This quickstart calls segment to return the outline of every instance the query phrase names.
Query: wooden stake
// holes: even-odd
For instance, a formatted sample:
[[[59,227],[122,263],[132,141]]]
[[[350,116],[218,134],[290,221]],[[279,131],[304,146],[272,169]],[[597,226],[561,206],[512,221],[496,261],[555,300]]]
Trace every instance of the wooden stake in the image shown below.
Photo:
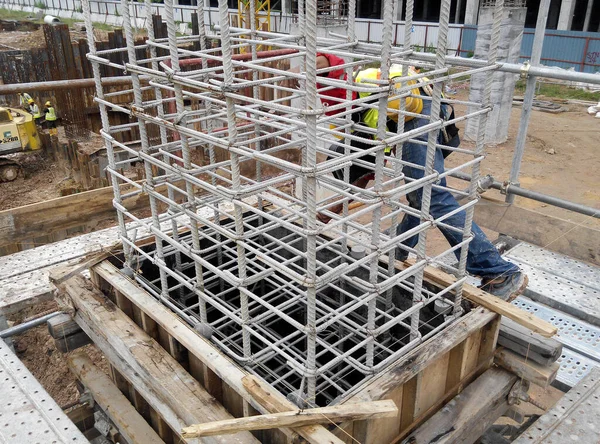
[[[385,400],[353,404],[346,404],[335,406],[290,411],[279,413],[253,416],[193,425],[182,429],[182,437],[189,438],[237,433],[242,431],[272,429],[282,427],[296,427],[314,424],[324,424],[358,420],[396,416],[399,412],[394,402],[390,400]]]

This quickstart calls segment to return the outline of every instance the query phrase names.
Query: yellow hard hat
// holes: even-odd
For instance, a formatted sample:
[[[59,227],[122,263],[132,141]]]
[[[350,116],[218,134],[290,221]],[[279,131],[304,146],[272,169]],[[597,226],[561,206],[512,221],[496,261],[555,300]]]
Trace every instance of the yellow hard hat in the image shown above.
[[[51,102],[49,101],[48,100],[45,104],[45,106],[51,106]]]
[[[34,102],[34,101],[31,97],[28,101],[29,104],[33,104]]]

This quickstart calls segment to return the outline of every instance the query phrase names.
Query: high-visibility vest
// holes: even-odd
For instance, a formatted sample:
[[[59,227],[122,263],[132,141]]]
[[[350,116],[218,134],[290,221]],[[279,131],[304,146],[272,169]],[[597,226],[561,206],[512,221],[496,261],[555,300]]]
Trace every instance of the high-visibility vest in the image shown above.
[[[50,106],[49,108],[48,106],[45,116],[45,120],[48,121],[53,121],[57,120],[57,118],[54,107]]]
[[[34,119],[38,119],[41,118],[41,113],[39,108],[37,104],[34,103],[31,107],[30,109]]]
[[[32,98],[28,93],[22,93],[19,97],[20,105],[25,108],[28,106],[29,102]]]
[[[381,76],[381,70],[377,68],[369,68],[360,71],[357,75],[355,81],[358,83],[370,84],[377,85],[369,80],[379,80]],[[362,115],[362,122],[373,129],[377,128],[378,116],[378,109],[369,109]],[[406,111],[413,113],[420,113],[423,108],[423,103],[422,99],[414,97],[406,97]],[[389,77],[390,79],[403,75],[399,65],[393,65],[390,70]],[[396,99],[388,101],[388,108],[395,109],[399,109],[400,103],[400,99]],[[363,98],[369,96],[370,92],[360,92],[359,97]],[[412,90],[412,95],[420,95],[419,89],[417,88]],[[390,118],[397,121],[397,114],[393,113],[389,113]],[[407,82],[409,85],[417,82],[413,80]],[[404,118],[407,121],[414,117],[408,116]],[[390,94],[395,95],[396,93],[392,91]]]

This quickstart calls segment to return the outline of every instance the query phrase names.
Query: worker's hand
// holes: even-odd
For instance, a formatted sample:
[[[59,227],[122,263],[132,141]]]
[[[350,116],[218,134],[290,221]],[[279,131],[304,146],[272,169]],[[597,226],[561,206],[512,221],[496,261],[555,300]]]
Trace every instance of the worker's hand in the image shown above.
[[[284,81],[283,82],[283,86],[287,87],[288,88],[298,89],[300,88],[300,84],[299,79],[295,78],[289,78]],[[293,73],[299,74],[300,72],[300,68],[301,67],[297,66],[286,71]]]

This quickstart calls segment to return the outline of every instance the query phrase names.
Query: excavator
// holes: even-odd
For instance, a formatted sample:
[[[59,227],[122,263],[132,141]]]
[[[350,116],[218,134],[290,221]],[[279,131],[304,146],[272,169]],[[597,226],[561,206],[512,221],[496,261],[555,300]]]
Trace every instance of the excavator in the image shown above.
[[[21,166],[16,160],[2,156],[16,153],[37,151],[42,149],[42,143],[32,115],[28,112],[21,109],[5,107],[0,107],[0,182],[7,182],[15,180],[18,176]]]

